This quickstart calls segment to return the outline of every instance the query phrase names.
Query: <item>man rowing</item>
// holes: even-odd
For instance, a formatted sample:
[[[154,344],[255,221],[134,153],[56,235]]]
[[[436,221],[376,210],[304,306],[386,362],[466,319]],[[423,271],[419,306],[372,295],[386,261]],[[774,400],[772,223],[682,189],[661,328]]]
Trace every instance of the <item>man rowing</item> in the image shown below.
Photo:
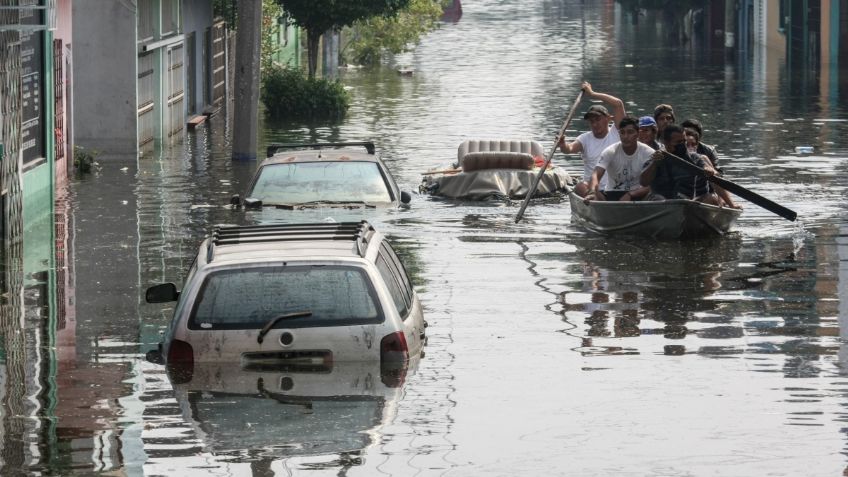
[[[585,197],[589,190],[589,182],[602,152],[608,147],[620,141],[619,133],[616,125],[625,117],[625,108],[622,100],[609,94],[594,92],[590,83],[584,82],[582,86],[583,91],[591,98],[598,99],[609,105],[613,111],[612,115],[603,105],[591,105],[584,115],[584,119],[590,122],[590,131],[584,133],[577,137],[574,141],[566,143],[564,136],[560,139],[559,146],[563,153],[570,154],[580,153],[584,165],[583,180],[574,187],[574,192],[581,197]],[[606,178],[602,178],[600,188],[605,188],[607,184]]]
[[[645,199],[652,200],[681,199],[694,200],[717,206],[721,206],[721,201],[711,188],[709,183],[703,175],[668,157],[666,151],[655,151],[639,177],[642,186],[650,186],[650,192]],[[686,147],[683,128],[675,124],[667,124],[663,130],[663,140],[667,151],[674,155],[703,169],[706,175],[711,176],[716,175],[716,170],[700,155],[696,153],[689,153]]]

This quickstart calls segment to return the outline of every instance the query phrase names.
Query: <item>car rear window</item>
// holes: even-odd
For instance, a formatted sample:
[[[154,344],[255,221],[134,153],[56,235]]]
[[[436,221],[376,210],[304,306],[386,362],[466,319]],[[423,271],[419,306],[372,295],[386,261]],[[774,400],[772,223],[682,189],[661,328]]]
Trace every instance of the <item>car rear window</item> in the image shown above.
[[[307,311],[312,312],[311,316],[294,318],[281,321],[275,327],[291,328],[368,324],[383,322],[383,314],[371,282],[364,270],[355,266],[282,266],[260,267],[217,271],[207,276],[199,293],[189,324],[190,329],[254,329],[262,327],[275,317],[286,314]]]
[[[381,172],[377,163],[371,162],[339,161],[341,162],[314,162],[273,164],[267,165],[262,168],[253,188],[248,194],[251,198],[260,199],[267,204],[299,204],[316,201],[382,203],[391,202],[392,198],[384,176]]]

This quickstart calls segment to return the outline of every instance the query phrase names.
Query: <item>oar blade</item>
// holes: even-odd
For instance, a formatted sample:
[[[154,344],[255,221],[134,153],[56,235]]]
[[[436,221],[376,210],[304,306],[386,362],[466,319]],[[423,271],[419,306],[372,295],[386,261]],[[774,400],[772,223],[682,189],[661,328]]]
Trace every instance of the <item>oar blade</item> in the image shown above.
[[[788,220],[793,221],[797,220],[797,213],[794,211],[772,201],[750,190],[732,182],[721,178],[713,176],[708,179],[728,191],[778,215]]]
[[[680,157],[667,151],[661,151],[668,157],[680,164],[693,170],[704,176],[710,181],[720,186],[726,190],[782,217],[793,222],[797,219],[797,213],[758,194],[750,190],[723,178],[715,176],[708,176],[702,168],[696,165],[691,163]]]

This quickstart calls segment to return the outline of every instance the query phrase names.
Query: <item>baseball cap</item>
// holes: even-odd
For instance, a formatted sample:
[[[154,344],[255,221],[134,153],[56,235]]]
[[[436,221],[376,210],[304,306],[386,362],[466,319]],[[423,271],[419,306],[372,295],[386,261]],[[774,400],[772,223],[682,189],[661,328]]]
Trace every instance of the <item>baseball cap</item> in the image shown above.
[[[584,115],[583,119],[588,119],[592,116],[597,115],[609,116],[609,112],[604,106],[600,105],[591,105],[588,109]]]
[[[639,128],[646,127],[652,127],[656,128],[657,124],[653,117],[649,116],[643,116],[639,118],[638,126]]]

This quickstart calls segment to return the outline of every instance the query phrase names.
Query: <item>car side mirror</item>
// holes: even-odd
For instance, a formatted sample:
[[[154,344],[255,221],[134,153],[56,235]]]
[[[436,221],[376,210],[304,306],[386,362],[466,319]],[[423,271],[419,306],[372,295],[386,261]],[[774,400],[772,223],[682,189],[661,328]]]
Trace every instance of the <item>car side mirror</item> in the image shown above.
[[[411,201],[411,196],[408,192],[404,191],[401,191],[400,195],[400,199],[402,203],[407,204]]]
[[[164,357],[159,349],[154,349],[148,351],[145,355],[145,360],[151,363],[159,365],[164,364]]]
[[[175,284],[171,283],[165,283],[150,287],[146,290],[145,299],[147,303],[162,303],[176,301],[180,294],[177,290]]]
[[[239,207],[241,202],[239,194],[235,194],[231,196],[230,200],[230,204],[234,206]]]

